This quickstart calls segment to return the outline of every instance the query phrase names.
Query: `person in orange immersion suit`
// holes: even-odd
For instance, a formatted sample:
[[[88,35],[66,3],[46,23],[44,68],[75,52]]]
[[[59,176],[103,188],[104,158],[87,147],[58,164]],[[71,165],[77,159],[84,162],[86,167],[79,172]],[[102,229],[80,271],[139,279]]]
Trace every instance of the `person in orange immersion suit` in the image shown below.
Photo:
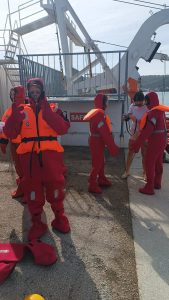
[[[166,147],[164,151],[163,158],[163,163],[169,163],[168,155],[169,153],[169,117],[167,114],[166,118],[166,122],[167,136],[167,142]]]
[[[101,186],[107,186],[105,187],[111,186],[111,182],[107,179],[104,173],[104,166],[105,162],[104,153],[105,147],[106,145],[111,155],[113,156],[117,155],[119,151],[119,147],[115,144],[111,129],[109,117],[105,115],[105,111],[107,106],[108,99],[106,95],[101,94],[97,94],[94,100],[94,109],[88,112],[88,114],[84,117],[84,121],[90,121],[90,128],[89,145],[91,154],[92,162],[92,169],[89,178],[89,184],[88,191],[92,193],[102,193]]]
[[[154,193],[154,189],[161,189],[161,185],[163,170],[163,156],[164,150],[166,146],[166,121],[165,112],[160,110],[158,95],[154,92],[150,92],[144,97],[147,102],[147,106],[150,111],[147,114],[146,121],[142,130],[139,136],[132,146],[133,151],[136,153],[138,152],[140,147],[145,140],[148,140],[148,144],[147,149],[145,160],[145,166],[147,181],[146,185],[142,188],[139,189],[139,192],[144,194],[153,195]]]
[[[18,176],[18,178],[16,180],[17,185],[17,189],[11,193],[12,198],[18,198],[23,196],[22,184],[21,186],[21,184],[23,175],[21,165],[16,151],[18,146],[19,146],[21,139],[20,141],[20,136],[18,136],[14,139],[11,139],[10,142],[10,148],[12,159],[14,163],[15,169]],[[25,89],[24,87],[20,85],[15,87],[10,90],[10,98],[13,104],[14,101],[17,107],[21,105],[24,104],[25,98]],[[5,155],[6,151],[6,148],[9,141],[7,137],[2,133],[1,135],[0,144],[1,150]],[[2,121],[5,122],[7,121],[12,112],[12,107],[9,107],[5,112],[3,116],[2,117]]]
[[[32,225],[28,233],[28,240],[31,240],[39,238],[46,233],[48,227],[41,219],[45,198],[50,204],[55,216],[51,224],[53,229],[55,229],[63,233],[66,233],[70,231],[70,227],[68,219],[64,213],[64,207],[63,203],[64,199],[64,190],[63,161],[60,156],[64,150],[57,140],[57,136],[66,134],[71,124],[61,116],[61,112],[53,112],[45,96],[43,82],[40,78],[33,78],[28,81],[27,85],[29,100],[29,105],[25,105],[24,108],[18,108],[14,103],[12,106],[12,112],[11,116],[7,121],[4,128],[5,134],[10,138],[15,138],[19,133],[21,136],[21,143],[17,150],[22,167],[24,176],[23,179],[23,185],[24,195],[26,196],[28,208],[30,212],[32,221]],[[11,125],[15,123],[15,127]]]

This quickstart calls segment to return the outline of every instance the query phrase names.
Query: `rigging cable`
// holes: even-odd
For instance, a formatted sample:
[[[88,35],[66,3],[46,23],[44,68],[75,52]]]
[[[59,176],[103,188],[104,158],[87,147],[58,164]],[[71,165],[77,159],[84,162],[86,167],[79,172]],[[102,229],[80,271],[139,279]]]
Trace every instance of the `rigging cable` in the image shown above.
[[[131,4],[136,6],[140,6],[148,8],[156,9],[160,10],[162,8],[158,8],[156,7],[150,6],[139,4],[134,3],[126,1],[118,0],[113,0],[111,1],[119,2],[127,4]]]
[[[165,8],[169,6],[166,6],[166,4],[163,4],[146,1],[140,0],[134,0],[132,1],[146,3],[146,4],[150,4],[158,6],[165,7]]]
[[[127,50],[128,47],[116,44],[111,43],[98,40],[92,40],[95,42],[106,44],[115,46],[120,47],[126,48]]]

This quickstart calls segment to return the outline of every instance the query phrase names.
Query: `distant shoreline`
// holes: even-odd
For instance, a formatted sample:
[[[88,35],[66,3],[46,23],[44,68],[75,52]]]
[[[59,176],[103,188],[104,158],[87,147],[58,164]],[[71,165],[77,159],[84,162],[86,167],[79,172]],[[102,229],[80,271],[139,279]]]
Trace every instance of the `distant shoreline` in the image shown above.
[[[140,81],[140,89],[144,92],[148,92],[149,90],[153,90],[157,92],[169,92],[169,75],[147,75],[145,76],[141,76]]]

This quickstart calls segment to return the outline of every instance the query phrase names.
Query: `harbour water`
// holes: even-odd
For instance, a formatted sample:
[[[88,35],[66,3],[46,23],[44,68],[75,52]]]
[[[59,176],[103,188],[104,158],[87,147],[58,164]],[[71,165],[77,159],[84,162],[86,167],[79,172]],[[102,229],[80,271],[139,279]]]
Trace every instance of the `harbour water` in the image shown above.
[[[159,97],[160,103],[162,104],[169,105],[169,92],[168,91],[166,92],[157,92],[157,93]]]

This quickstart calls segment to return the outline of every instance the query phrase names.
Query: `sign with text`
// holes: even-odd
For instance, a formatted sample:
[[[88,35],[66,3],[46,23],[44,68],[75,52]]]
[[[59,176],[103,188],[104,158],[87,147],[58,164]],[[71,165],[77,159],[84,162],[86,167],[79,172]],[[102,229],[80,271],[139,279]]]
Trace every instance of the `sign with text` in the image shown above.
[[[70,112],[70,122],[84,122],[83,119],[83,118],[86,114],[86,112]]]

